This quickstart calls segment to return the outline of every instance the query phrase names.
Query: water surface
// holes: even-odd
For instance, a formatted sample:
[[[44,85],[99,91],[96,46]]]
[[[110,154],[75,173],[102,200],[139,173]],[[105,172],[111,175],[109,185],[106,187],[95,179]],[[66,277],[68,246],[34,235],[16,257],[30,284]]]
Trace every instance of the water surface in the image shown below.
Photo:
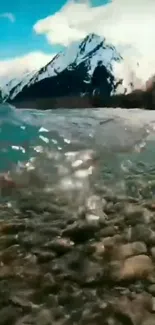
[[[60,109],[52,111],[35,111],[30,109],[18,110],[10,106],[4,106],[0,105],[0,172],[6,172],[12,170],[23,168],[22,163],[27,164],[27,169],[36,169],[38,174],[51,185],[56,183],[65,188],[71,188],[71,179],[75,186],[81,189],[86,179],[92,174],[91,186],[109,186],[113,191],[122,194],[128,193],[138,196],[154,196],[155,186],[155,112],[136,109],[132,110],[112,109],[88,109],[80,110]]]

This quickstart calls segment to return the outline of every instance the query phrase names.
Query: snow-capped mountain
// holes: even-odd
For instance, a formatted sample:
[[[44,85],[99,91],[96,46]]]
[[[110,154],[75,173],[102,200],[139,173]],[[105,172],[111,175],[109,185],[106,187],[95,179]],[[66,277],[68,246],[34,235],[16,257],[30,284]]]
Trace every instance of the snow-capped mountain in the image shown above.
[[[8,95],[3,96],[3,101],[7,101],[16,105],[23,102],[30,103],[33,101],[52,98],[72,97],[81,96],[85,94],[92,95],[96,89],[99,90],[103,97],[109,96],[115,94],[129,94],[135,89],[142,89],[138,78],[136,77],[138,66],[137,62],[129,67],[124,58],[115,47],[107,42],[106,39],[95,34],[90,34],[81,41],[73,43],[63,51],[59,53],[45,66],[38,71],[27,73],[18,80],[13,80],[4,87],[2,91]]]
[[[99,36],[94,34],[90,34],[81,42],[72,43],[64,52],[61,52],[55,56],[51,62],[50,62],[37,73],[33,77],[28,85],[31,85],[43,79],[51,77],[56,76],[63,71],[68,68],[69,71],[73,70],[81,63],[86,62],[87,67],[88,71],[88,78],[91,78],[93,72],[99,60],[101,60],[108,70],[112,71],[112,61],[120,61],[121,57],[114,47],[106,43],[105,39]]]
[[[106,78],[114,73],[118,64],[119,66],[123,60],[123,59],[115,47],[107,43],[105,39],[95,34],[90,34],[81,41],[79,42],[72,43],[66,50],[59,53],[45,66],[38,71],[25,76],[17,83],[12,88],[12,85],[10,86],[11,90],[6,89],[9,96],[5,97],[5,101],[16,101],[27,100],[38,97],[47,97],[75,95],[84,93],[89,91],[90,86],[93,74],[100,61],[100,68],[102,75],[98,78],[101,79],[105,79],[101,66],[105,66],[107,73]],[[101,80],[98,81],[101,83]]]

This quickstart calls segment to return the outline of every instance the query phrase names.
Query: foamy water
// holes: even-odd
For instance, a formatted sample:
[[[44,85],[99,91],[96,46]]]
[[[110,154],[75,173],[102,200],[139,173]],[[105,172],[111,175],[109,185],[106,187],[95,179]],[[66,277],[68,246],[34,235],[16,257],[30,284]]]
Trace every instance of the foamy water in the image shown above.
[[[155,160],[155,112],[139,110],[105,109],[66,110],[62,109],[51,111],[17,110],[12,107],[6,106],[1,106],[0,115],[0,167],[2,172],[11,171],[16,180],[27,187],[34,182],[34,173],[38,175],[41,179],[41,183],[47,192],[54,188],[60,191],[73,194],[72,199],[80,192],[80,200],[91,188],[97,184],[104,186],[111,186],[113,190],[121,193],[128,192],[128,188],[137,195],[139,190],[148,187],[148,182],[153,182],[155,174],[154,168]],[[153,194],[151,186],[151,195]]]

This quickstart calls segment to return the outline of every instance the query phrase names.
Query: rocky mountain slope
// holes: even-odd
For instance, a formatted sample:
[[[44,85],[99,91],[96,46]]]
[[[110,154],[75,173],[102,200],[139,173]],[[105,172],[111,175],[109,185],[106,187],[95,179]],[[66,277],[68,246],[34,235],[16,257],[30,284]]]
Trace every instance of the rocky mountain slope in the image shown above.
[[[89,34],[83,41],[74,43],[63,52],[58,53],[48,64],[37,72],[25,76],[13,87],[11,89],[5,100],[18,102],[20,101],[31,100],[39,97],[43,98],[65,96],[75,96],[92,92],[94,88],[98,88],[102,85],[102,90],[104,87],[104,93],[111,93],[114,89],[114,84],[119,80],[116,76],[117,68],[123,61],[123,59],[115,47],[107,43],[105,39],[95,34]],[[93,78],[93,84],[91,83]]]
[[[144,90],[140,84],[139,80],[136,76],[137,62],[135,67],[132,66],[133,72],[129,67],[124,58],[114,46],[107,43],[106,39],[94,34],[90,34],[81,41],[73,43],[64,51],[59,53],[45,66],[38,71],[29,72],[24,74],[20,79],[13,79],[3,87],[2,96],[4,102],[8,102],[20,107],[29,107],[45,109],[60,107],[81,107],[106,106],[137,107],[142,107],[146,105],[143,94]]]
[[[9,99],[13,99],[16,95],[18,87],[20,86],[20,90],[24,89],[23,88],[33,76],[36,72],[35,70],[33,71],[26,71],[22,74],[20,75],[16,75],[18,76],[10,79],[8,77],[6,81],[5,79],[0,80],[1,90],[1,97],[3,101],[7,101],[9,97]]]

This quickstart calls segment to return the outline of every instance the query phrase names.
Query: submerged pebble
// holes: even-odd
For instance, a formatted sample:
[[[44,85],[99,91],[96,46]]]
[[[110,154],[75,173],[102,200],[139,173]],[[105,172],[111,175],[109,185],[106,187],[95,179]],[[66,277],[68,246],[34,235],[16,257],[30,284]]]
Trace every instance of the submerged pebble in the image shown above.
[[[2,204],[0,208],[0,231],[1,235],[0,242],[0,288],[3,293],[0,297],[0,309],[3,313],[1,317],[1,323],[14,325],[31,323],[35,325],[42,324],[81,324],[100,325],[103,319],[106,324],[126,325],[128,318],[132,324],[143,325],[152,322],[152,313],[154,313],[155,281],[154,227],[154,218],[145,219],[146,205],[139,203],[126,203],[128,199],[119,201],[119,197],[109,198],[107,208],[107,198],[94,195],[88,198],[85,207],[79,209],[78,213],[69,213],[68,209],[63,210],[56,199],[53,206],[45,203],[45,198],[40,196],[39,205],[42,209],[38,208],[38,197],[27,201],[25,210],[22,205],[23,195],[20,199],[18,207],[16,217],[10,212],[10,208]],[[10,317],[8,314],[10,309]]]
[[[17,149],[16,143],[11,147],[14,153],[23,155],[8,174],[6,170],[0,176],[0,324],[5,325],[125,325],[154,325],[155,299],[155,221],[154,180],[155,172],[154,166],[144,161],[141,155],[139,165],[130,158],[126,159],[125,153],[120,151],[122,147],[127,153],[125,140],[131,151],[136,144],[141,142],[142,135],[140,126],[140,135],[137,131],[138,126],[132,125],[131,130],[127,128],[123,134],[119,115],[116,119],[117,130],[113,133],[113,129],[108,123],[99,125],[99,115],[95,120],[89,111],[86,126],[82,117],[85,112],[81,110],[80,122],[69,113],[67,118],[60,116],[53,112],[52,129],[38,125],[38,131],[25,124],[22,130],[27,135],[32,131],[34,132],[24,152]],[[36,125],[37,117],[31,116],[31,123]],[[115,139],[117,148],[116,153],[113,144]],[[54,114],[58,117],[56,124]],[[103,113],[96,110],[96,114]],[[106,138],[106,131],[110,136]],[[27,131],[28,127],[32,130]]]

